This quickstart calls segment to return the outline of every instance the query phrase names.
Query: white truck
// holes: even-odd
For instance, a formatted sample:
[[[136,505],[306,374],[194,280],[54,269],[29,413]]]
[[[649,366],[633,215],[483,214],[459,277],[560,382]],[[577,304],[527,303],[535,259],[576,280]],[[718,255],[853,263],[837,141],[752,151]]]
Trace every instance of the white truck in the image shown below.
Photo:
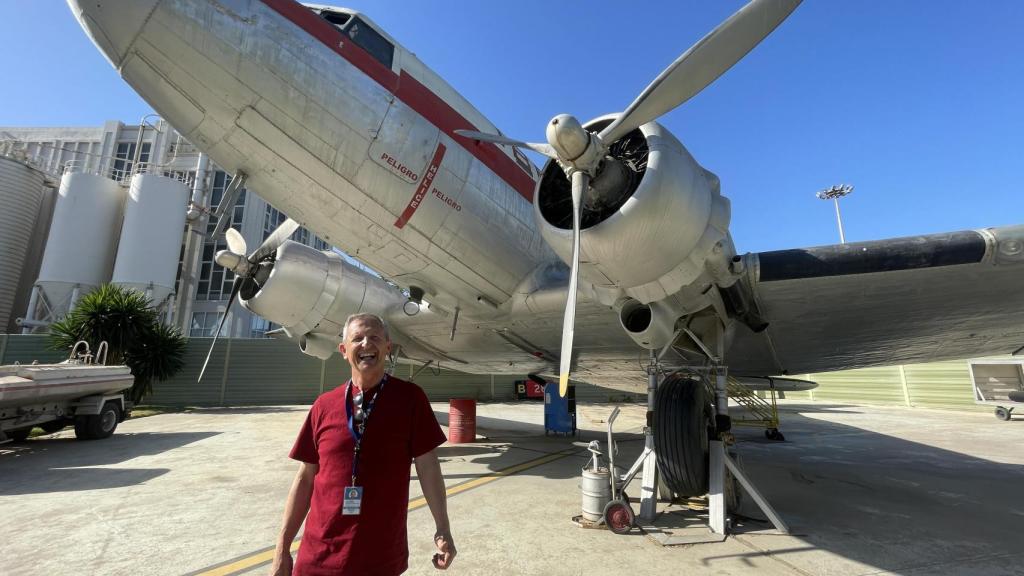
[[[68,360],[55,364],[17,364],[0,366],[0,444],[12,441],[19,442],[27,439],[33,427],[40,426],[45,432],[55,432],[73,423],[77,439],[85,440],[108,438],[130,412],[132,404],[125,400],[124,392],[133,385],[134,379],[128,367],[123,365],[106,366],[106,342],[101,343],[94,355],[90,353],[88,344],[83,341],[76,344]]]

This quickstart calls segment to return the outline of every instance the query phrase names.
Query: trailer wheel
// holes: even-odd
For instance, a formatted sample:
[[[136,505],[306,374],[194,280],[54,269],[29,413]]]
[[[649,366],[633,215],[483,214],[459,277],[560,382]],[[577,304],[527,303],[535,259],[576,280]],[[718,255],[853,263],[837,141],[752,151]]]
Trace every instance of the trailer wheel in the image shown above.
[[[10,430],[6,431],[6,436],[14,442],[22,442],[26,441],[30,434],[33,427],[28,427],[30,428],[26,428],[15,430]]]
[[[620,534],[626,534],[631,530],[635,519],[633,511],[627,499],[621,500],[613,500],[607,503],[603,512],[603,516],[606,524],[613,533]]]
[[[1005,408],[1000,406],[995,409],[995,415],[999,420],[1007,421],[1011,419],[1011,414],[1009,410]]]
[[[658,468],[666,487],[679,496],[685,498],[704,495],[708,490],[709,446],[709,430],[713,417],[704,384],[700,381],[677,375],[670,375],[658,386],[653,427]]]
[[[104,439],[112,435],[115,430],[120,419],[120,409],[117,403],[113,401],[108,401],[103,406],[99,414],[93,415],[77,416],[75,420],[75,431],[77,439],[82,440]]]

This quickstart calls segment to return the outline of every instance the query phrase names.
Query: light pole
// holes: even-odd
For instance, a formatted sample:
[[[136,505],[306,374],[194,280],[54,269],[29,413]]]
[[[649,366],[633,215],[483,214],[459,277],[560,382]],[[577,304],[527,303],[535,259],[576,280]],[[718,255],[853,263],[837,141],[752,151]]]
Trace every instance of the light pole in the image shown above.
[[[845,238],[838,201],[841,198],[849,194],[853,191],[854,187],[848,184],[840,184],[816,193],[817,198],[824,200],[833,200],[835,207],[836,215],[839,231],[841,243],[845,244]]]

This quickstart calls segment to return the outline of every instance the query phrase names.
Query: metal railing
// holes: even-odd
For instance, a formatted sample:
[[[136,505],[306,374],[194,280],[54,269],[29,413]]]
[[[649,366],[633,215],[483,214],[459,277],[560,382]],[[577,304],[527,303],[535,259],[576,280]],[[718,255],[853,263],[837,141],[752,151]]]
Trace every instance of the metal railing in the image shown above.
[[[735,401],[741,408],[741,415],[732,418],[733,425],[763,427],[767,429],[778,429],[779,423],[775,389],[769,390],[770,401],[760,397],[750,388],[742,384],[735,378],[730,376],[727,380],[727,388],[730,399]]]

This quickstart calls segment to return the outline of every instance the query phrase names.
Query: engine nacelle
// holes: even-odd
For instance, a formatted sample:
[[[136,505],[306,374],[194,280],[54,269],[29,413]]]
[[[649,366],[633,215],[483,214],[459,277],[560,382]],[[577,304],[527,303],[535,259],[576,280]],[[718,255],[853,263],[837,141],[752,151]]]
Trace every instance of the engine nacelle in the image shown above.
[[[628,335],[642,348],[652,350],[661,349],[671,341],[676,329],[675,324],[682,313],[671,299],[667,299],[647,304],[642,303],[632,298],[625,298],[616,303],[620,325]]]
[[[299,341],[300,351],[305,354],[319,358],[323,360],[329,359],[338,349],[339,345],[343,339],[339,336],[334,336],[323,334],[309,333],[300,336]]]
[[[407,300],[400,291],[383,280],[349,263],[333,252],[324,252],[287,240],[277,249],[275,261],[260,266],[273,266],[262,286],[251,280],[246,280],[239,293],[242,305],[248,310],[282,326],[290,336],[297,338],[304,353],[321,358],[328,358],[336,348],[346,319],[351,314],[366,312],[387,316],[390,311],[400,308]]]
[[[729,232],[730,204],[720,193],[718,177],[701,167],[674,136],[656,122],[650,122],[610,146],[609,155],[591,182],[591,191],[584,195],[584,207],[581,223],[581,276],[598,288],[617,288],[642,303],[658,301],[691,284],[707,271],[714,280],[729,283],[735,280],[718,277],[728,274],[728,265],[735,252]],[[534,210],[542,235],[555,252],[567,263],[572,259],[572,211],[570,182],[556,161],[548,161],[534,200]],[[610,115],[591,122],[585,128],[596,133],[615,117]]]

